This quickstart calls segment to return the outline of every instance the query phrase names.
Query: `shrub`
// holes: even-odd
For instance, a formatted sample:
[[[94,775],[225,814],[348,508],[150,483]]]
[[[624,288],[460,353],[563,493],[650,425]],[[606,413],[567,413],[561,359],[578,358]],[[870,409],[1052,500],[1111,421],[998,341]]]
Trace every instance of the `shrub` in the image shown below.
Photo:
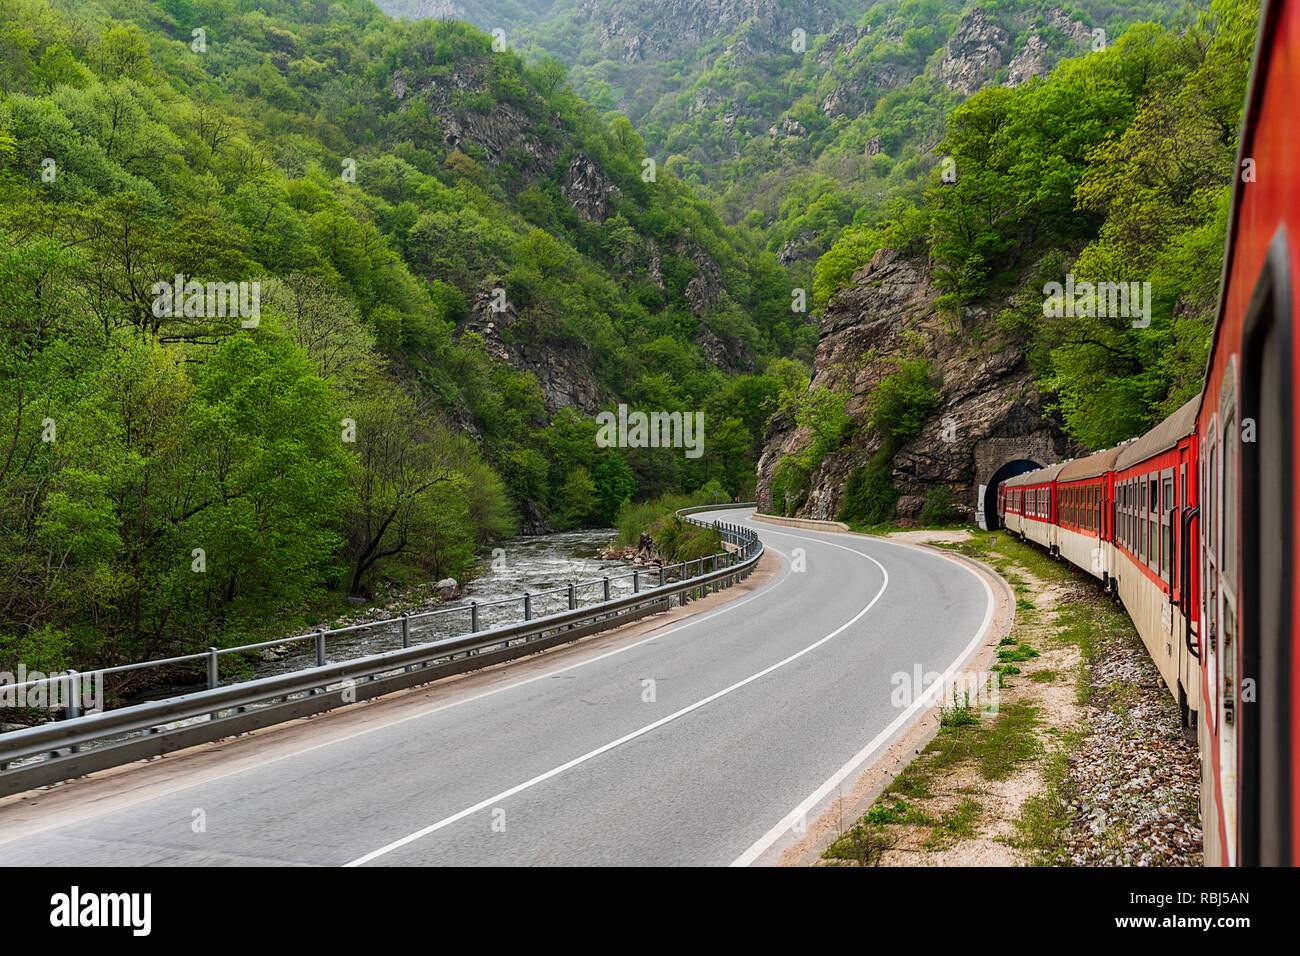
[[[925,525],[944,525],[953,523],[959,518],[959,512],[955,504],[951,490],[946,486],[941,486],[927,491],[925,503],[920,511],[920,522]]]
[[[857,522],[869,525],[886,523],[893,518],[899,492],[892,479],[892,454],[888,454],[886,449],[881,449],[866,465],[857,467],[852,470],[846,483],[845,494],[838,517],[841,521]]]

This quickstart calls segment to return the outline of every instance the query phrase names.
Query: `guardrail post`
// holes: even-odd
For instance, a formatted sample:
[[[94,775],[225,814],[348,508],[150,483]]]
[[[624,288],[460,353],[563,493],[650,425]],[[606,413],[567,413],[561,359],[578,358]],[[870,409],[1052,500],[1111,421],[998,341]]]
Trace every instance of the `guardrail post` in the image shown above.
[[[523,596],[524,618],[525,622],[531,621],[532,617],[531,599],[531,595],[529,592],[525,592]]]
[[[603,579],[603,599],[606,603],[610,601],[610,581],[607,575]]]
[[[217,647],[209,647],[206,665],[207,667],[207,685],[208,689],[215,689],[219,684],[219,659]],[[216,720],[219,716],[219,712],[212,712],[209,716],[209,720]]]
[[[410,647],[410,617],[409,613],[404,612],[401,617],[402,648],[406,649]],[[414,670],[415,666],[408,666],[404,671],[408,673]]]
[[[571,584],[568,587],[568,602],[570,610],[575,610],[577,606],[576,599],[576,589],[575,585]]]
[[[635,569],[632,574],[633,589],[633,593],[639,593],[640,589],[639,578],[639,572]]]
[[[319,629],[316,635],[316,650],[317,666],[325,666],[325,654],[326,632],[324,629]]]
[[[662,587],[665,582],[664,567],[662,561],[658,561],[657,565],[658,585]]]
[[[471,633],[477,633],[479,629],[478,602],[471,602],[470,611],[471,609]]]
[[[68,699],[67,710],[69,719],[76,719],[81,716],[80,701],[80,674],[74,669],[69,669],[67,673]],[[78,745],[74,745],[70,748],[69,753],[77,753],[80,749]]]

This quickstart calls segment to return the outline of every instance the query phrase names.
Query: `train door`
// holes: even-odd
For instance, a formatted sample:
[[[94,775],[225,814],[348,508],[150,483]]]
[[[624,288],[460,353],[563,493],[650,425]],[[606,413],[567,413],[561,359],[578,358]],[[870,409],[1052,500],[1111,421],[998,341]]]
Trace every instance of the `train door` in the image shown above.
[[[1160,574],[1169,589],[1168,601],[1173,602],[1175,598],[1177,576],[1174,556],[1178,553],[1175,546],[1177,533],[1175,516],[1176,504],[1174,469],[1170,468],[1160,472],[1159,498],[1160,542]]]
[[[1291,437],[1296,426],[1292,369],[1292,297],[1285,234],[1278,232],[1243,322],[1240,376],[1241,521],[1241,600],[1242,704],[1239,712],[1241,817],[1240,862],[1246,865],[1283,865],[1293,862],[1291,796],[1292,625],[1289,594],[1295,559],[1291,543],[1295,519]]]

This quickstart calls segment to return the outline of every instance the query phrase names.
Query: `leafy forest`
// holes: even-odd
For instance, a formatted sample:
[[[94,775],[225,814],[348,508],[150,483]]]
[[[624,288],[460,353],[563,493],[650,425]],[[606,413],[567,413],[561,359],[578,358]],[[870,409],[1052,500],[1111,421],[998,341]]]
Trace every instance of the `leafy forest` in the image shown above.
[[[644,145],[626,121],[609,123],[564,87],[562,71],[491,50],[491,38],[460,22],[395,23],[368,3],[3,0],[0,4],[0,435],[0,659],[48,668],[136,659],[240,639],[273,621],[291,622],[329,593],[366,594],[378,575],[463,576],[484,544],[518,530],[610,523],[624,500],[707,486],[728,498],[748,490],[769,404],[800,366],[777,357],[809,352],[815,332],[789,306],[790,294],[776,260],[728,232],[708,206],[669,175],[643,179]],[[591,415],[547,405],[538,381],[464,327],[487,315],[496,289],[509,301],[509,340],[579,356],[599,395],[660,409],[704,409],[710,438],[700,459],[597,447]],[[260,284],[260,322],[155,313],[153,284],[176,277]],[[582,220],[561,194],[561,178],[579,152],[608,177],[613,208],[603,221]],[[445,126],[512,116],[535,152],[451,146]],[[709,363],[699,342],[706,334],[738,356],[736,369]],[[711,272],[703,303],[686,301],[702,262]],[[399,100],[402,87],[436,94]]]
[[[861,422],[845,414],[845,396],[809,389],[821,315],[880,248],[925,249],[945,310],[992,315],[989,329],[958,328],[1017,342],[1067,434],[1095,448],[1133,436],[1197,391],[1213,318],[1240,114],[1257,9],[1255,0],[1214,0],[1210,6],[1090,0],[1054,6],[1024,0],[829,2],[738,21],[668,21],[654,0],[462,3],[466,19],[395,20],[364,0],[0,0],[0,669],[87,667],[234,643],[308,619],[344,597],[371,598],[383,582],[467,576],[490,543],[520,532],[629,523],[635,505],[664,496],[751,497],[771,415],[792,415],[813,438],[790,466],[805,476],[859,429],[882,431],[889,454],[854,487],[891,502],[887,461],[940,400],[923,364],[908,358]],[[1041,286],[1065,273],[1114,281],[1156,280],[1151,327],[1043,317]],[[705,414],[707,437],[701,457],[597,445],[595,413],[618,405]],[[179,278],[258,285],[259,320],[158,311],[155,284]],[[1007,64],[970,82],[951,65],[972,24],[1037,64],[1032,76],[1012,78]],[[422,4],[382,0],[389,14],[415,16]],[[791,30],[807,31],[807,52],[790,49]],[[1097,25],[1110,33],[1103,49],[1089,49]],[[592,16],[625,26],[600,35]]]

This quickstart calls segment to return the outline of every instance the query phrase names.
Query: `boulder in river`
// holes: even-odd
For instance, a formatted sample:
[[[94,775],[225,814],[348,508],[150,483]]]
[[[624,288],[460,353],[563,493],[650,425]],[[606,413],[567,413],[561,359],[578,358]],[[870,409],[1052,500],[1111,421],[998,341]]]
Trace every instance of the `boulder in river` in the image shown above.
[[[440,596],[445,600],[449,600],[455,596],[458,588],[458,584],[455,578],[446,578],[438,581],[435,587]]]

